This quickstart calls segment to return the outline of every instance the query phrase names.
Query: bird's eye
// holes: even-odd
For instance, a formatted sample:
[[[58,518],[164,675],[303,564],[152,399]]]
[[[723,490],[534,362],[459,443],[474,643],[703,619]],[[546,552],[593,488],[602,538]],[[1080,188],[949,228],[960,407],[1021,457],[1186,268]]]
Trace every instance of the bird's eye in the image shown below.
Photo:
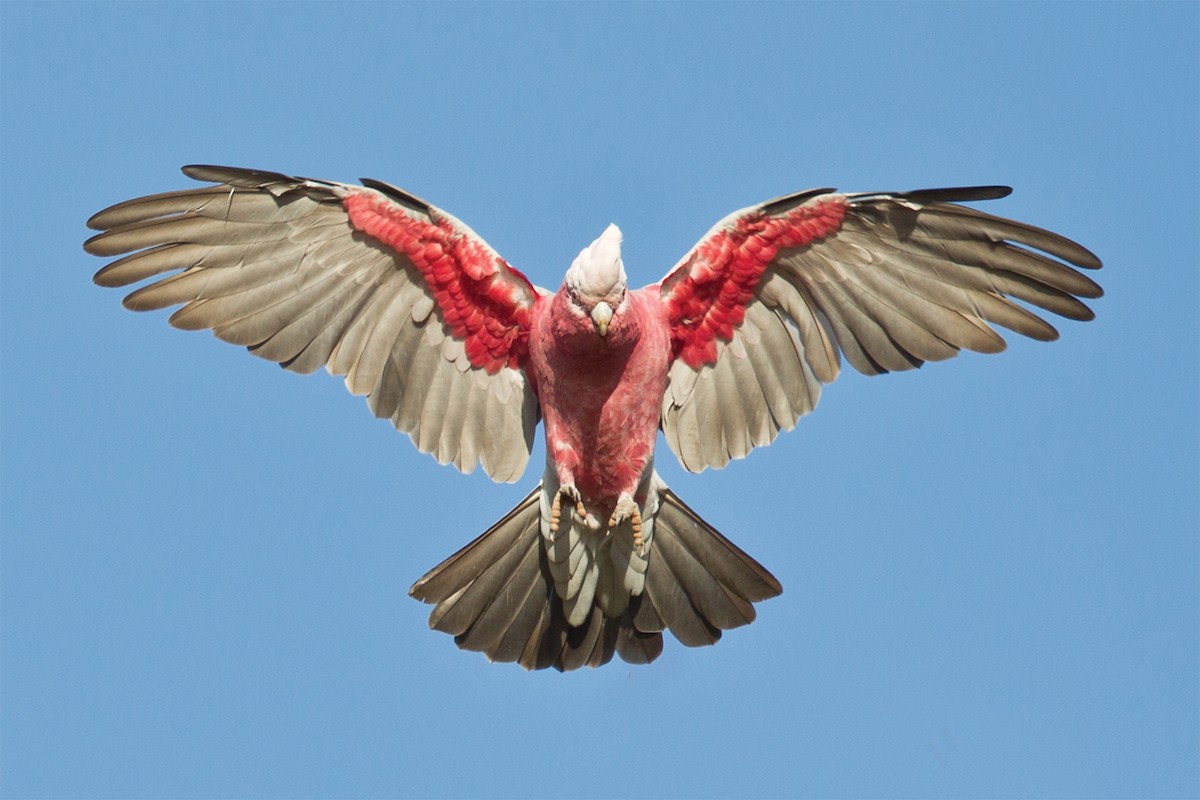
[[[587,317],[590,309],[588,307],[573,290],[568,287],[567,292],[567,296],[569,300],[568,306],[572,312],[578,316]]]

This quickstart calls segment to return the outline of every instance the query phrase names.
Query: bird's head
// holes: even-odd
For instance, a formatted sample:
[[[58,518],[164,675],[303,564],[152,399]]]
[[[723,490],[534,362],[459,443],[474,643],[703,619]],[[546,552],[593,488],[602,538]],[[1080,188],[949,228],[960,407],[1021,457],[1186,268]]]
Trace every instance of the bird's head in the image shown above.
[[[610,224],[598,238],[580,252],[567,271],[564,284],[571,302],[584,314],[590,318],[595,331],[600,337],[606,337],[614,315],[621,307],[625,299],[627,282],[620,251],[622,235],[616,224]]]

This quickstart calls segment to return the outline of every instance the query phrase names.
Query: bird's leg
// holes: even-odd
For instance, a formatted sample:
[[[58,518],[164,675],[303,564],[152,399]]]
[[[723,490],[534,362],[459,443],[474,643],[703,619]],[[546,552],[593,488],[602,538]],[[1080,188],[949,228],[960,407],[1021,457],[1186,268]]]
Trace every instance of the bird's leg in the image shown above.
[[[630,520],[633,536],[633,547],[639,550],[643,547],[642,526],[642,520],[639,507],[631,494],[627,493],[621,493],[616,506],[608,523],[609,529],[614,529],[626,519]]]
[[[575,503],[575,510],[581,520],[587,520],[587,512],[582,502],[581,494],[573,483],[565,483],[560,486],[553,499],[550,514],[550,534],[555,534],[559,528],[561,517],[561,499],[564,494]]]

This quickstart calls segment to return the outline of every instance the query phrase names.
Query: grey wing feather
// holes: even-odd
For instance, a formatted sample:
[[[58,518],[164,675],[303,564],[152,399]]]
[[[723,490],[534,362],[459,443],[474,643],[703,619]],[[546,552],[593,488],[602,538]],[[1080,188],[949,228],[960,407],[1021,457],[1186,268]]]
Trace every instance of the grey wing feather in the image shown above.
[[[352,394],[366,394],[372,410],[409,434],[418,448],[469,473],[478,462],[494,480],[516,481],[527,463],[539,411],[533,391],[521,370],[505,367],[492,374],[473,367],[439,315],[429,285],[406,257],[355,232],[341,201],[348,191],[376,193],[418,219],[453,219],[418,198],[381,182],[368,181],[365,188],[262,171],[195,165],[184,170],[190,177],[221,184],[128,200],[96,214],[87,223],[102,232],[86,242],[85,250],[100,256],[123,256],[95,274],[97,284],[118,287],[157,278],[126,296],[125,306],[138,311],[181,306],[170,318],[171,324],[184,329],[212,329],[215,335],[296,372],[309,373],[324,365],[332,374],[343,375]],[[455,219],[459,235],[476,236]]]
[[[957,355],[962,349],[995,354],[1006,346],[993,324],[1037,340],[1055,340],[1058,332],[1036,312],[1040,310],[1075,320],[1089,320],[1095,315],[1081,300],[1102,297],[1101,287],[1078,270],[1099,269],[1101,261],[1083,246],[1050,231],[955,204],[1007,196],[1008,187],[985,186],[923,190],[914,192],[832,195],[828,189],[797,193],[735,213],[719,223],[660,285],[667,298],[686,271],[705,267],[697,263],[701,245],[752,215],[782,216],[807,203],[837,200],[847,205],[841,228],[804,246],[780,250],[768,266],[730,339],[716,341],[716,360],[696,368],[677,358],[672,364],[662,407],[662,427],[668,443],[686,469],[693,471],[722,466],[769,442],[816,406],[822,384],[836,379],[841,355],[860,372],[870,375],[909,369]]]

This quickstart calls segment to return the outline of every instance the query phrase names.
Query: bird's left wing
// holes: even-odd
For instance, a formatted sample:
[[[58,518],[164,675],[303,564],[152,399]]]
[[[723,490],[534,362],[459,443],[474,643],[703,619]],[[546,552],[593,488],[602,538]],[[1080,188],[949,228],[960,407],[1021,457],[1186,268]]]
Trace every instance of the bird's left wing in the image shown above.
[[[826,189],[797,193],[733,213],[720,221],[659,284],[669,319],[673,359],[662,407],[662,426],[669,446],[691,472],[720,467],[771,441],[816,406],[822,384],[837,378],[841,354],[859,371],[870,375],[919,367],[923,362],[951,358],[962,349],[996,353],[1006,346],[989,322],[1039,340],[1055,339],[1056,329],[1014,300],[1075,320],[1092,319],[1092,312],[1078,298],[1099,298],[1101,287],[1070,266],[1097,269],[1101,263],[1090,251],[1057,234],[958,205],[962,201],[993,199],[1009,194],[1007,187],[975,187],[896,193],[838,194]]]
[[[478,463],[497,481],[516,481],[527,464],[539,411],[536,396],[524,372],[532,310],[540,291],[496,254],[481,238],[452,216],[390,185],[365,179],[360,186],[234,168],[195,166],[183,169],[189,177],[218,184],[135,199],[97,213],[87,224],[103,232],[88,240],[84,249],[101,257],[128,254],[100,270],[94,279],[102,286],[125,286],[153,277],[154,281],[125,297],[125,306],[138,311],[182,305],[169,320],[178,328],[214,330],[215,335],[296,372],[309,373],[324,365],[331,374],[344,375],[348,390],[367,397],[372,412],[409,434],[417,448],[468,473]]]

